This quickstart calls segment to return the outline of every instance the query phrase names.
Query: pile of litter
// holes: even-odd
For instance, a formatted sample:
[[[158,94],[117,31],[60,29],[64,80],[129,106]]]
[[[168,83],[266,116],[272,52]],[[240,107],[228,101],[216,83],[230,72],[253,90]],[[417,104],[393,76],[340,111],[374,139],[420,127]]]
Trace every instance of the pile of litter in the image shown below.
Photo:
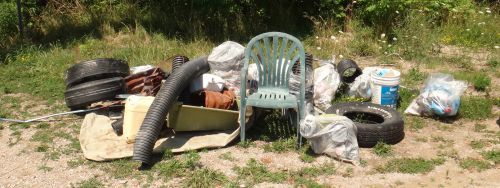
[[[171,70],[160,66],[146,65],[130,68],[127,62],[123,60],[104,58],[85,61],[76,64],[69,68],[65,75],[66,86],[65,97],[66,105],[74,111],[25,120],[0,119],[0,121],[23,122],[33,122],[56,116],[78,113],[87,113],[83,121],[79,138],[85,158],[96,161],[104,161],[128,157],[146,164],[152,164],[151,157],[152,152],[160,152],[170,149],[175,153],[204,148],[217,148],[226,146],[252,125],[259,110],[255,107],[246,106],[246,101],[240,97],[270,91],[267,85],[278,86],[280,92],[287,91],[286,96],[292,96],[305,101],[306,109],[300,121],[299,138],[303,137],[309,140],[315,153],[327,155],[345,161],[355,163],[359,161],[359,147],[372,147],[379,141],[394,145],[404,139],[404,122],[401,114],[397,112],[400,71],[392,69],[377,67],[366,67],[362,70],[354,60],[344,59],[335,64],[335,60],[322,60],[314,59],[312,54],[299,51],[296,59],[288,58],[279,59],[269,61],[271,55],[246,56],[245,51],[252,51],[243,46],[235,42],[227,41],[214,48],[209,56],[190,60],[186,56],[178,55],[171,58]],[[415,115],[453,116],[457,114],[460,102],[460,97],[468,85],[446,74],[432,74],[427,80],[419,95],[404,112]],[[371,102],[331,103],[339,92],[345,95]],[[281,81],[268,75],[271,69],[273,75],[283,72],[290,76],[286,86],[281,86]],[[242,129],[238,124],[242,119],[246,129]],[[250,58],[258,63],[248,64]],[[283,97],[279,95],[269,95],[269,97]],[[260,128],[256,125],[252,128]]]

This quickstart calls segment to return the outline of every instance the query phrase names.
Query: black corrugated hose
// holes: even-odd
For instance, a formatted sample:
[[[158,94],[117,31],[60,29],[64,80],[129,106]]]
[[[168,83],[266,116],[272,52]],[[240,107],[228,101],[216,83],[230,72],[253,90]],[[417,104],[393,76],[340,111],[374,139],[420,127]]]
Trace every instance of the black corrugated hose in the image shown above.
[[[135,140],[133,155],[133,160],[139,161],[145,164],[152,165],[152,154],[154,145],[158,138],[163,125],[164,125],[165,118],[169,110],[183,90],[187,87],[192,80],[209,71],[210,69],[206,56],[192,61],[187,62],[181,66],[167,78],[165,82],[161,87],[149,109],[141,126]]]

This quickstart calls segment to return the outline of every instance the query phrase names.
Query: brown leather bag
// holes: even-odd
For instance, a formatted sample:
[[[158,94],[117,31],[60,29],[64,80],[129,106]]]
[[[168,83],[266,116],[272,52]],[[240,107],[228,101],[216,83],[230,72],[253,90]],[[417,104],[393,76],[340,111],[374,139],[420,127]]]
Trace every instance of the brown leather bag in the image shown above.
[[[233,110],[237,108],[236,101],[236,96],[234,92],[229,90],[223,90],[223,93],[219,92],[209,91],[206,90],[201,92],[201,95],[204,95],[205,103],[204,107],[211,108],[224,109],[229,110]]]
[[[127,91],[131,94],[135,94],[139,93],[142,95],[151,96],[155,96],[156,94],[159,90],[161,86],[161,83],[165,75],[165,73],[159,68],[155,68],[146,71],[127,76],[125,79]]]

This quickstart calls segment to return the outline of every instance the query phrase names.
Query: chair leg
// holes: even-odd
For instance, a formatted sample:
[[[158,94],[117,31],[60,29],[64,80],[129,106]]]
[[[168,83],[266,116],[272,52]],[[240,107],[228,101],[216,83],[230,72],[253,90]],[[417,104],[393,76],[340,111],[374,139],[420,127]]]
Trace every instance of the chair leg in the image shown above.
[[[239,120],[240,126],[240,138],[241,142],[243,142],[245,141],[246,123],[246,105],[242,100],[240,107],[240,122]]]
[[[298,109],[296,109],[295,114],[295,124],[297,131],[297,137],[298,147],[296,147],[300,149],[302,145],[302,138],[300,132],[300,110]]]

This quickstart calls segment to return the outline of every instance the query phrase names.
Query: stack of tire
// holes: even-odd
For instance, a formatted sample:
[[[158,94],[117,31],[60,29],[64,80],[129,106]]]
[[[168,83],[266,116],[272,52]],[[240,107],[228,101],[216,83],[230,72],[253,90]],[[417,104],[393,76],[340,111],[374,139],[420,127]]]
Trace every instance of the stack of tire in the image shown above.
[[[65,74],[66,87],[65,96],[65,100],[66,104],[69,108],[74,110],[79,109],[84,109],[93,103],[101,101],[112,100],[116,98],[116,95],[125,93],[124,77],[129,75],[130,70],[127,62],[122,60],[107,58],[100,58],[102,59],[97,59],[80,62],[70,67]]]

